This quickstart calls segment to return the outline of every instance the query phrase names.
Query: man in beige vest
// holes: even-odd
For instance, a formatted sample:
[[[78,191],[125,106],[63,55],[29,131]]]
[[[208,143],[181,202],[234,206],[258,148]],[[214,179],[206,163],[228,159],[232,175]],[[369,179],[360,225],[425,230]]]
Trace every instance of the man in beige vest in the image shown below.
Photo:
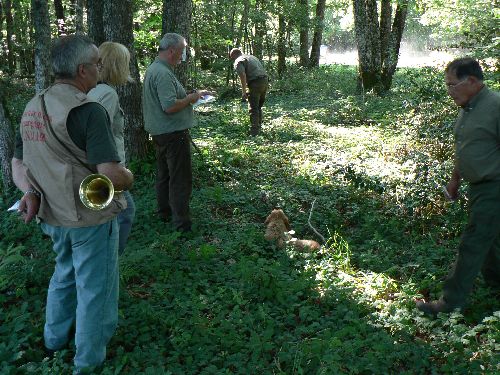
[[[14,181],[17,187],[24,193],[19,209],[27,223],[37,215],[41,222],[41,229],[53,239],[53,248],[57,255],[54,273],[50,281],[47,299],[44,339],[47,355],[51,354],[68,346],[70,330],[75,326],[75,342],[74,373],[78,374],[102,364],[106,354],[106,346],[116,328],[118,313],[118,232],[116,216],[127,205],[119,193],[107,207],[101,210],[92,210],[84,206],[79,198],[79,185],[88,174],[98,173],[106,175],[112,182],[116,190],[127,190],[133,181],[132,173],[120,164],[108,117],[104,108],[87,97],[86,93],[96,85],[100,61],[97,48],[87,36],[71,35],[56,40],[51,51],[52,66],[56,79],[54,84],[34,97],[27,105],[22,117],[12,164]]]
[[[242,100],[244,101],[248,99],[251,127],[249,132],[252,137],[258,135],[261,129],[262,119],[262,107],[265,101],[266,95],[268,88],[268,76],[261,62],[255,56],[243,54],[239,48],[233,48],[230,52],[230,57],[234,62],[234,68],[238,75],[240,80],[242,92]]]

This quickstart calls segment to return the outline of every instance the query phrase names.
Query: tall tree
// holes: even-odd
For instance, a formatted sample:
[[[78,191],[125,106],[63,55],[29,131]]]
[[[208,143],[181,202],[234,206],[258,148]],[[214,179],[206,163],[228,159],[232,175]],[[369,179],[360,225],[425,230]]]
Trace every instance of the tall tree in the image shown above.
[[[78,34],[83,34],[84,32],[83,16],[84,12],[84,0],[72,0],[72,6],[74,11],[74,15],[75,33]]]
[[[88,35],[94,42],[98,46],[105,41],[104,24],[104,19],[103,15],[104,9],[104,2],[101,0],[87,0],[87,15]]]
[[[322,42],[322,37],[324,26],[324,18],[325,12],[326,0],[318,0],[316,7],[316,15],[314,27],[314,32],[313,39],[311,47],[310,62],[310,67],[315,67],[319,66],[320,54],[320,49]]]
[[[11,0],[4,0],[4,8],[6,23],[6,38],[7,50],[8,72],[13,73],[15,69],[15,59],[13,38],[14,32],[14,26],[12,12],[12,5]]]
[[[2,180],[4,189],[6,190],[13,186],[12,174],[11,167],[11,159],[13,155],[14,133],[9,121],[5,113],[3,104],[0,100],[0,167]]]
[[[105,36],[105,40],[115,41],[124,45],[129,49],[131,56],[130,68],[133,82],[118,87],[117,91],[119,95],[121,105],[125,110],[125,145],[128,158],[142,158],[147,154],[148,146],[148,137],[143,127],[142,106],[142,94],[139,71],[133,43],[134,42],[133,31],[133,0],[104,0],[103,19]]]
[[[286,68],[286,21],[284,11],[284,0],[278,0],[278,33],[277,50],[278,58],[277,67],[278,77],[282,78]]]
[[[183,36],[186,40],[188,44],[190,43],[192,6],[192,0],[163,0],[162,31],[162,35],[169,32],[177,33]],[[176,69],[176,74],[180,82],[186,87],[188,86],[188,61],[181,63]]]
[[[391,20],[392,12],[391,0],[382,0],[380,20],[378,15],[377,0],[353,0],[355,28],[356,39],[358,48],[359,68],[359,81],[363,89],[367,91],[373,89],[378,93],[389,90],[392,82],[392,77],[395,71],[397,65],[399,50],[407,12],[408,4],[408,0],[397,0],[397,6],[394,21]]]
[[[47,87],[50,83],[50,58],[49,54],[50,48],[50,24],[47,0],[31,0],[32,8],[32,17],[34,28],[35,52],[34,56],[35,62],[35,88],[36,92],[39,92]]]
[[[255,34],[252,42],[253,48],[253,53],[257,58],[262,59],[263,55],[263,47],[264,37],[266,33],[266,15],[264,7],[264,0],[256,0],[255,3],[254,21],[255,29]]]
[[[54,7],[56,18],[56,24],[58,36],[66,35],[67,31],[66,30],[66,24],[63,5],[61,0],[54,0]]]
[[[309,66],[309,4],[308,0],[298,0],[299,22],[299,39],[300,43],[299,50],[299,62],[301,66],[305,67]]]

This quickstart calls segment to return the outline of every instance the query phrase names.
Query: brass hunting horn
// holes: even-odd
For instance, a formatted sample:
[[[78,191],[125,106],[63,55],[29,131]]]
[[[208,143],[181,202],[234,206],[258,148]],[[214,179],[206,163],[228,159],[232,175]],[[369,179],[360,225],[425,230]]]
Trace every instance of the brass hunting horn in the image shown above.
[[[79,197],[84,206],[92,210],[101,210],[107,207],[113,199],[115,193],[121,193],[121,191],[115,191],[112,181],[106,176],[102,174],[90,174],[81,183],[79,189]]]

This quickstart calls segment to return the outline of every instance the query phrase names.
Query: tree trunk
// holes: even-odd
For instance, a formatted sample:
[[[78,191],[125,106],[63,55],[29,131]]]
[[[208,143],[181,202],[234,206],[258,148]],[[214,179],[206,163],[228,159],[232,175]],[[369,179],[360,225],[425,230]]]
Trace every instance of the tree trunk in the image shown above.
[[[391,20],[392,8],[390,0],[382,0],[381,5],[381,10],[380,25],[379,23],[376,0],[353,0],[356,39],[358,48],[359,64],[359,82],[365,92],[374,89],[378,95],[390,89],[393,75],[397,65],[400,44],[407,14],[408,0],[399,0],[391,31]]]
[[[125,146],[128,159],[142,158],[147,155],[149,145],[148,136],[143,127],[142,106],[142,94],[139,71],[133,43],[133,13],[132,0],[104,0],[103,17],[105,39],[121,43],[129,49],[131,56],[130,68],[132,77],[135,82],[120,86],[117,90],[120,99],[120,103],[125,113]]]
[[[248,35],[247,31],[248,27],[248,17],[249,13],[250,1],[248,0],[243,0],[243,12],[241,16],[240,26],[239,29],[236,40],[235,41],[235,47],[243,47],[247,41],[247,37]]]
[[[317,0],[316,12],[315,27],[314,32],[313,39],[311,47],[310,64],[311,67],[318,67],[320,58],[320,49],[322,42],[322,35],[324,27],[324,20],[326,0]]]
[[[381,61],[384,61],[387,57],[388,45],[391,31],[392,6],[391,0],[381,0],[380,28],[380,35],[381,57]]]
[[[7,50],[8,72],[12,75],[15,71],[15,57],[13,41],[14,30],[14,26],[12,12],[12,5],[11,0],[5,0],[4,4],[4,8],[6,23]]]
[[[253,40],[253,52],[256,57],[261,61],[263,57],[263,42],[266,31],[266,17],[264,8],[264,2],[261,0],[256,0],[255,5],[255,15],[254,19],[255,29],[255,36]]]
[[[286,69],[286,24],[284,12],[284,6],[283,4],[284,0],[278,0],[278,13],[279,11],[278,20],[278,33],[277,50],[278,58],[277,69],[278,75],[281,79]]]
[[[400,46],[405,24],[408,8],[408,0],[403,0],[398,3],[387,47],[387,51],[384,55],[385,57],[382,63],[382,85],[387,92],[390,88],[392,83],[392,79],[397,66]]]
[[[359,70],[359,80],[364,92],[373,89],[378,93],[382,92],[381,75],[381,59],[377,5],[376,0],[353,0],[354,10],[355,31],[358,48]]]
[[[5,43],[3,39],[3,32],[4,31],[0,32],[0,70],[4,71],[8,70],[8,64],[4,64],[7,62],[5,50]],[[3,24],[4,18],[4,8],[1,0],[0,1],[0,30],[4,30]]]
[[[72,0],[72,5],[74,10],[75,18],[75,33],[78,34],[83,34],[84,32],[83,20],[84,8],[84,0]]]
[[[31,0],[32,8],[32,16],[34,28],[35,54],[34,53],[35,65],[35,90],[37,93],[49,86],[50,82],[51,65],[49,56],[51,39],[50,36],[50,23],[47,0]]]
[[[13,155],[14,137],[14,133],[9,121],[6,117],[2,101],[0,103],[0,164],[1,174],[3,186],[5,191],[14,186],[12,178],[11,161]]]
[[[104,7],[104,2],[101,0],[87,0],[87,15],[88,35],[94,42],[98,46],[104,42],[105,40],[103,17]]]
[[[32,30],[32,21],[30,16],[31,12],[31,2],[27,2],[13,1],[13,19],[15,39],[16,41],[14,48],[15,63],[19,68],[20,73],[26,75],[30,75],[34,73],[33,54],[33,44],[34,36]]]
[[[192,0],[163,0],[162,34],[170,32],[177,33],[183,36],[189,45],[190,41],[191,20],[192,12]],[[175,72],[177,77],[184,87],[188,87],[188,68],[189,56],[188,61],[183,62],[176,67]]]
[[[54,6],[56,18],[56,24],[58,36],[66,35],[67,34],[65,21],[64,9],[62,4],[62,0],[54,0]]]
[[[309,66],[309,7],[308,0],[298,0],[299,14],[299,38],[300,42],[299,53],[299,60],[300,66],[306,67]]]

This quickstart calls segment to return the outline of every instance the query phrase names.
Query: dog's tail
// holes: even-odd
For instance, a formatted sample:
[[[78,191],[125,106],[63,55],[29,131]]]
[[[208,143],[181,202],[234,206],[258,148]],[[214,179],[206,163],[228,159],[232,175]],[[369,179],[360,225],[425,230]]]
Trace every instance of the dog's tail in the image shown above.
[[[325,238],[312,226],[311,221],[312,214],[314,209],[314,204],[315,206],[316,199],[315,199],[312,204],[308,220],[308,223],[310,227],[314,232],[322,241],[323,244],[327,243],[326,242]]]

